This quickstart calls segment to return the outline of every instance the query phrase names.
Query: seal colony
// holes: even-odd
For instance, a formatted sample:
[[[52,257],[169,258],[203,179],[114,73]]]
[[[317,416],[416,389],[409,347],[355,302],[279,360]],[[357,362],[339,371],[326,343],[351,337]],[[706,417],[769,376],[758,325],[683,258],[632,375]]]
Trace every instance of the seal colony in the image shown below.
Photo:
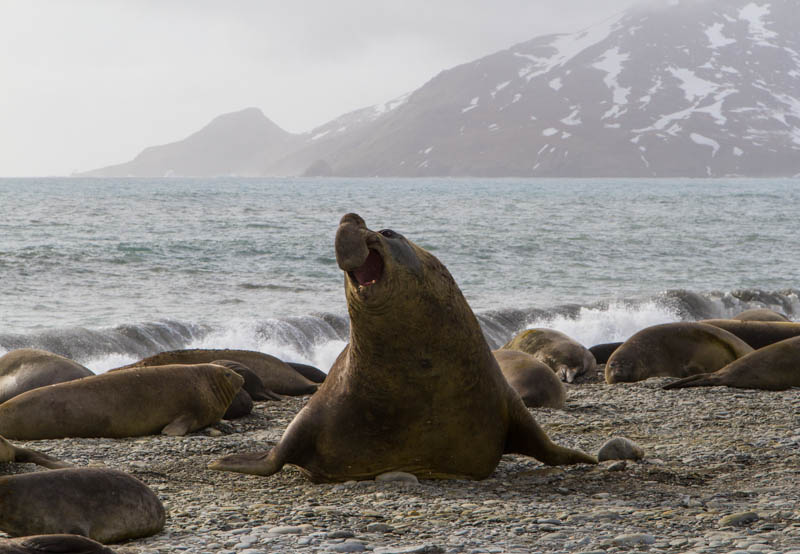
[[[593,456],[554,444],[546,435],[503,376],[476,319],[448,270],[436,257],[392,230],[371,231],[360,216],[350,213],[342,217],[335,239],[336,261],[344,273],[345,291],[350,319],[350,340],[317,392],[289,426],[279,443],[269,452],[229,455],[211,464],[209,468],[261,475],[273,475],[286,464],[296,465],[313,482],[323,482],[372,479],[387,472],[406,472],[422,478],[459,478],[482,479],[491,474],[504,452],[530,455],[550,465],[597,462]]]

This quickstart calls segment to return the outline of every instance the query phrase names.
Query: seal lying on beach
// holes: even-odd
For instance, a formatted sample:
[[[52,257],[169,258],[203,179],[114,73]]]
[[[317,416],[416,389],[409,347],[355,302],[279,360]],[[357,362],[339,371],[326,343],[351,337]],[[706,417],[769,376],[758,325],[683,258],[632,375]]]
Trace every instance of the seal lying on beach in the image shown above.
[[[756,308],[743,311],[732,318],[732,319],[744,321],[777,321],[790,322],[789,318],[783,314],[767,308]]]
[[[100,437],[119,438],[162,433],[170,435],[182,435],[217,422],[223,415],[243,382],[243,378],[231,370],[218,365],[199,364],[139,368],[99,375],[28,391],[0,405],[0,434],[12,439],[31,440],[73,437]]]
[[[501,348],[525,352],[549,366],[559,377],[563,381],[572,383],[576,377],[596,369],[596,360],[588,349],[564,333],[551,329],[538,328],[522,331]]]
[[[566,394],[565,387],[549,366],[524,352],[506,349],[492,351],[504,376],[508,382],[528,407],[545,407],[561,409],[565,406]]]
[[[51,469],[58,469],[72,467],[71,464],[66,463],[35,450],[20,447],[16,447],[6,440],[4,437],[0,436],[0,462],[33,463]]]
[[[279,443],[269,452],[229,455],[209,465],[213,469],[271,476],[287,463],[297,466],[312,482],[324,482],[373,479],[380,474],[401,471],[423,478],[459,478],[482,479],[491,474],[504,452],[530,455],[548,464],[597,463],[593,456],[552,443],[501,373],[475,317],[446,267],[434,256],[391,230],[371,231],[357,214],[344,215],[337,231],[335,245],[337,264],[343,270],[350,322],[350,340],[318,391],[289,425]]]
[[[800,323],[777,321],[744,321],[732,319],[712,319],[700,321],[705,324],[712,325],[725,330],[735,335],[755,349],[759,349],[764,347],[793,337],[800,336]]]
[[[299,373],[286,363],[271,355],[255,351],[230,349],[188,349],[162,352],[126,366],[114,369],[109,371],[117,371],[134,367],[142,367],[177,364],[191,364],[210,363],[216,360],[230,360],[240,363],[258,375],[267,389],[278,394],[290,396],[313,394],[318,386]]]
[[[753,349],[734,335],[714,326],[693,322],[679,322],[651,326],[639,331],[622,344],[610,357],[605,368],[606,383],[633,382],[659,376],[685,377],[694,374],[712,372],[753,351]]]
[[[94,375],[91,370],[65,357],[42,350],[26,348],[11,351],[0,358],[0,403],[29,390],[52,384],[70,381]]]
[[[162,530],[165,523],[165,509],[155,493],[139,480],[125,473],[110,469],[88,468],[72,468],[26,473],[0,477],[0,530],[12,536],[67,533],[85,536],[102,543],[112,543],[152,535]]]
[[[29,536],[13,539],[0,539],[0,554],[115,554],[113,550],[101,544],[86,537],[72,534],[54,534],[52,535],[39,535]]]
[[[667,390],[691,387],[717,386],[778,391],[800,386],[800,336],[775,343],[750,353],[732,362],[716,372],[690,376],[662,387]]]

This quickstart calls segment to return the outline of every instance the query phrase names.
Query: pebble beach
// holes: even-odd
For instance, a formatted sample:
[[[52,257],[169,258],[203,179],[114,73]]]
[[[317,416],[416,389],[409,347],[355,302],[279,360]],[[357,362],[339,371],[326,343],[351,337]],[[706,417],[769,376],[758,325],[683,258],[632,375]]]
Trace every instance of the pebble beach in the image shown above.
[[[513,455],[504,456],[492,476],[482,481],[428,481],[401,474],[392,480],[312,484],[290,465],[274,476],[262,477],[207,470],[206,464],[227,453],[269,449],[278,439],[308,398],[257,403],[252,414],[239,420],[227,421],[185,437],[156,436],[127,439],[80,439],[16,442],[80,466],[101,466],[126,471],[149,485],[161,497],[169,516],[161,534],[113,546],[118,553],[212,552],[254,554],[278,552],[372,552],[376,554],[642,552],[800,554],[800,389],[772,392],[713,387],[664,392],[660,387],[671,380],[657,377],[640,383],[607,385],[596,375],[584,383],[567,385],[567,408],[531,410],[555,442],[594,453],[611,437],[626,437],[645,450],[642,460],[608,460],[596,466],[547,467],[534,459]],[[44,470],[29,464],[0,464],[0,474]]]

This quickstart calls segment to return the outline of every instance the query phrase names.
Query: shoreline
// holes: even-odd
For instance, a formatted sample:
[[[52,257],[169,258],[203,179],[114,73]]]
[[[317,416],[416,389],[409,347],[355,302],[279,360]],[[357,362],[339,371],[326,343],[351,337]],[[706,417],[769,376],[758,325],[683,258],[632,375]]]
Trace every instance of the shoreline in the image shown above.
[[[286,398],[280,402],[258,402],[252,415],[182,437],[151,436],[126,439],[71,439],[15,442],[80,466],[104,466],[126,471],[148,484],[163,501],[168,514],[165,529],[158,535],[112,546],[118,553],[205,552],[373,552],[377,554],[426,553],[620,552],[632,550],[657,552],[728,553],[738,551],[784,553],[800,551],[800,388],[777,393],[720,387],[665,391],[659,388],[671,379],[657,378],[638,383],[614,385],[593,382],[567,386],[566,409],[532,409],[537,420],[556,443],[594,453],[612,436],[625,436],[645,449],[644,460],[549,468],[532,458],[506,454],[490,477],[482,481],[356,482],[316,485],[305,479],[297,469],[288,466],[274,476],[262,477],[207,470],[205,465],[224,454],[269,449],[308,398]],[[0,474],[44,470],[29,464],[0,464]],[[726,516],[740,517],[732,526]]]

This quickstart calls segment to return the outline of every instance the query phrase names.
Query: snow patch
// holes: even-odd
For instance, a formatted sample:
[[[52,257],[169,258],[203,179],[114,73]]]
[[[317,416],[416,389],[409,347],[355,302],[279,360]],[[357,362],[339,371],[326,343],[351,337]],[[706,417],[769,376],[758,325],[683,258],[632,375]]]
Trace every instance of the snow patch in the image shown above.
[[[720,48],[735,43],[736,41],[727,37],[721,32],[724,27],[724,24],[718,22],[706,28],[705,33],[708,38],[711,48],[714,49]]]
[[[604,114],[602,118],[604,119],[621,115],[621,106],[627,103],[627,98],[631,89],[619,86],[618,77],[622,72],[624,62],[630,58],[630,54],[624,54],[620,53],[619,48],[615,47],[606,51],[599,60],[592,66],[605,72],[604,82],[608,88],[612,91],[612,95],[614,106]]]
[[[557,129],[553,128],[548,128],[542,131],[542,136],[552,136],[558,133],[559,132]]]
[[[560,90],[563,86],[562,80],[560,77],[552,80],[549,83],[550,88],[551,88],[556,91]]]
[[[738,157],[740,157],[742,156],[744,152],[741,148],[737,147],[734,147],[733,150],[733,154]]]
[[[581,120],[579,116],[580,110],[573,107],[574,109],[570,115],[565,118],[560,120],[564,124],[570,126],[576,126],[581,124]]]
[[[770,13],[770,9],[769,4],[761,5],[752,2],[741,9],[739,13],[739,19],[744,20],[748,22],[749,32],[758,42],[762,46],[775,46],[768,40],[778,37],[777,33],[767,29],[763,18]]]
[[[696,133],[691,133],[690,136],[691,140],[697,144],[705,146],[710,146],[712,149],[712,158],[716,155],[720,147],[719,143],[717,141]]]
[[[492,97],[493,99],[497,93],[505,88],[509,85],[511,81],[506,81],[497,85],[490,93]]]
[[[407,103],[408,100],[412,93],[408,93],[389,101],[372,107],[376,116],[384,114],[390,112]]]
[[[330,133],[330,129],[318,133],[311,137],[312,142],[322,138]]]
[[[520,93],[516,93],[513,98],[511,104],[518,102],[522,97],[522,94]]]
[[[666,69],[676,78],[681,81],[681,87],[688,102],[693,102],[698,99],[701,99],[713,93],[718,89],[719,85],[710,81],[700,78],[691,69],[670,67]]]
[[[471,100],[469,105],[466,107],[462,109],[462,113],[465,113],[477,107],[479,99],[478,95]]]

